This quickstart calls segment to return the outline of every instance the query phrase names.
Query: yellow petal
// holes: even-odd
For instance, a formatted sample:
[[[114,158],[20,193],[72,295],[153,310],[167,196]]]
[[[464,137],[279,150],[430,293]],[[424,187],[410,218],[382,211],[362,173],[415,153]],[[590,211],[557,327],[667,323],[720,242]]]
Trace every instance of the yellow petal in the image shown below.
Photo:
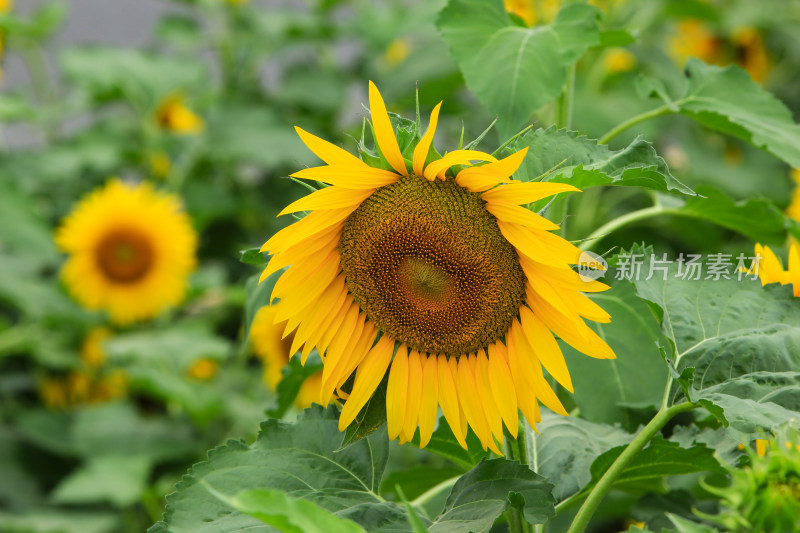
[[[332,166],[322,166],[303,169],[290,175],[296,178],[320,181],[335,186],[348,189],[371,189],[392,184],[399,179],[398,174],[387,170],[372,167]]]
[[[370,398],[382,380],[391,361],[394,350],[395,343],[388,335],[384,335],[369,352],[363,362],[358,366],[352,390],[342,410],[339,421],[339,430],[344,431],[352,422]]]
[[[476,383],[474,375],[474,357],[461,356],[458,361],[458,388],[465,393],[460,397],[468,423],[480,440],[484,450],[486,450],[492,440],[491,431],[485,418],[483,410],[475,393],[476,387]]]
[[[273,254],[262,274],[261,279],[265,279],[273,273],[290,265],[299,262],[312,255],[321,254],[327,255],[334,248],[338,247],[341,235],[340,231],[341,227],[333,226],[327,230],[319,233],[310,239],[305,240],[280,252]]]
[[[292,341],[292,345],[290,353],[295,354],[309,337],[312,331],[320,328],[338,300],[343,301],[346,288],[344,281],[344,276],[340,274],[326,289],[324,293],[319,297],[318,302],[301,323],[298,328]]]
[[[398,437],[403,427],[406,410],[408,380],[409,380],[407,347],[403,344],[398,348],[391,365],[387,387],[386,401],[387,417],[388,435],[390,439],[394,439]]]
[[[565,244],[558,247],[549,246],[541,237],[545,235],[555,236],[549,233],[525,228],[498,220],[498,227],[505,238],[522,254],[537,262],[556,267],[562,267],[568,264],[577,264],[581,251],[560,237],[554,236]]]
[[[571,185],[561,183],[541,182],[521,182],[515,181],[494,188],[483,193],[481,197],[488,202],[494,201],[511,203],[518,205],[522,205],[538,201],[538,200],[563,192],[581,192],[579,189]]]
[[[786,275],[787,283],[793,283],[793,295],[796,297],[800,296],[800,249],[796,243],[792,243],[790,247],[788,262],[788,269]]]
[[[476,362],[474,367],[476,383],[476,391],[478,396],[490,429],[496,440],[501,443],[503,442],[502,417],[492,390],[489,377],[489,362],[484,350],[479,350],[476,357]]]
[[[415,350],[410,350],[408,358],[408,379],[406,408],[403,425],[403,430],[408,440],[412,440],[418,424],[423,391],[422,384],[422,359],[419,353]]]
[[[330,378],[341,358],[344,357],[346,352],[350,351],[360,337],[364,327],[364,321],[358,319],[360,318],[358,305],[354,303],[347,312],[337,335],[332,341],[330,346],[326,353],[326,358],[324,364],[322,377],[321,394],[322,405],[327,405],[335,390],[335,383]]]
[[[416,176],[421,176],[423,172],[425,163],[435,134],[440,108],[442,103],[441,102],[436,105],[432,111],[428,128],[415,149],[413,157],[413,171]]]
[[[355,205],[354,207],[312,212],[300,220],[274,234],[264,245],[261,250],[275,253],[286,249],[323,232],[343,224],[343,220],[355,210]]]
[[[304,143],[312,152],[329,165],[367,166],[366,164],[357,157],[337,146],[298,127],[294,128]]]
[[[543,299],[535,298],[530,304],[536,316],[544,322],[546,326],[562,339],[574,348],[591,357],[603,359],[612,359],[616,357],[609,345],[581,320],[576,320],[565,317]]]
[[[519,424],[517,396],[512,375],[509,368],[507,360],[502,351],[498,349],[499,342],[491,344],[488,348],[489,356],[489,380],[492,392],[503,420],[508,430],[515,439],[517,436]]]
[[[466,438],[468,427],[468,422],[464,410],[463,399],[461,399],[461,395],[458,395],[460,400],[458,405],[459,411],[460,429],[460,433]],[[453,378],[457,389],[458,387],[458,363],[456,357],[450,357],[447,361],[451,375]],[[462,356],[466,358],[466,355]]]
[[[612,317],[596,303],[583,294],[576,292],[565,291],[562,295],[565,299],[569,300],[570,304],[575,308],[578,314],[587,319],[601,323],[609,323]]]
[[[422,399],[419,411],[420,447],[423,448],[429,443],[433,433],[438,411],[439,393],[439,385],[437,355],[429,355],[425,361],[422,369],[423,373],[422,380]]]
[[[523,306],[520,310],[520,320],[521,328],[528,345],[532,351],[527,355],[535,354],[536,364],[540,362],[555,380],[569,391],[574,392],[573,384],[563,355],[556,341],[545,324],[538,319],[531,310]],[[525,354],[521,354],[521,359],[525,361]],[[524,349],[524,345],[519,346]]]
[[[376,140],[382,154],[395,171],[403,175],[409,175],[403,158],[383,100],[377,88],[371,80],[369,83],[369,95],[370,109]]]
[[[528,279],[539,277],[544,278],[551,282],[570,289],[583,292],[601,292],[609,289],[610,287],[598,281],[583,281],[578,273],[571,269],[568,265],[564,264],[560,267],[556,267],[549,265],[545,265],[531,260],[526,256],[520,254],[520,263]]]
[[[525,208],[510,203],[494,201],[487,201],[486,208],[489,212],[497,218],[506,222],[537,229],[544,230],[555,230],[560,229],[558,225],[539,215]]]
[[[330,341],[326,339],[327,334],[332,331],[331,336],[337,330],[339,324],[343,318],[345,313],[353,301],[345,286],[328,313],[323,314],[320,320],[318,328],[311,330],[308,334],[308,339],[305,343],[301,356],[301,361],[304,365],[313,348],[318,347],[320,352],[324,351]]]
[[[308,211],[349,207],[360,204],[373,193],[375,189],[361,189],[357,190],[341,188],[341,187],[332,186],[320,189],[292,203],[280,212],[278,216],[301,211]]]
[[[462,448],[468,449],[465,439],[466,435],[465,427],[462,423],[460,414],[461,410],[459,403],[459,398],[457,390],[456,381],[449,365],[447,356],[443,355],[437,356],[438,376],[438,381],[439,401],[444,417]]]
[[[521,350],[517,349],[518,339],[518,335],[512,335],[512,330],[516,328],[513,326],[509,330],[507,337],[508,346],[506,354],[508,358],[509,366],[516,392],[518,404],[529,424],[533,427],[541,420],[540,412],[536,398],[535,390],[531,381],[525,377],[524,365],[520,359]],[[498,349],[502,350],[502,346],[498,344]]]
[[[424,170],[423,176],[431,181],[437,177],[443,178],[446,170],[455,165],[467,165],[472,163],[472,161],[496,161],[496,158],[483,152],[471,150],[455,150],[444,155],[441,159],[431,162]]]
[[[487,190],[500,183],[505,183],[510,182],[509,178],[520,166],[527,152],[527,147],[501,160],[483,165],[470,167],[461,170],[456,177],[456,183],[474,192],[481,192]]]

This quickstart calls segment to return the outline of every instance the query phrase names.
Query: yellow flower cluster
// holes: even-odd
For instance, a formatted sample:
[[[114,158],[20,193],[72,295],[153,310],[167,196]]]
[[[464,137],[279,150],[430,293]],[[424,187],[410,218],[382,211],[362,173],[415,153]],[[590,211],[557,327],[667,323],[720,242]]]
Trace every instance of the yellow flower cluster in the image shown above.
[[[48,377],[41,380],[39,384],[39,395],[45,405],[53,409],[65,409],[82,405],[102,403],[126,396],[128,391],[128,376],[122,369],[110,369],[105,367],[106,355],[102,343],[111,336],[111,331],[104,327],[93,328],[87,335],[81,349],[81,368],[60,377]]]

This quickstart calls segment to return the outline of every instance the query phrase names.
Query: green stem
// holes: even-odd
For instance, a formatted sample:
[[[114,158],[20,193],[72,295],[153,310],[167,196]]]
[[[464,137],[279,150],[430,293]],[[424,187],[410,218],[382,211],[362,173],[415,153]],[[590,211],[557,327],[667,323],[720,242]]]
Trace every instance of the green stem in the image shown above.
[[[555,103],[555,115],[554,120],[557,127],[567,129],[571,128],[573,98],[574,94],[575,70],[575,63],[568,68],[566,82],[564,90]]]
[[[660,205],[656,205],[625,214],[606,223],[595,231],[581,243],[580,248],[584,250],[589,250],[607,235],[628,224],[645,219],[665,214],[683,214],[677,209],[664,207]]]
[[[604,135],[598,140],[598,144],[606,144],[621,133],[631,127],[647,120],[664,115],[669,114],[674,112],[667,106],[665,105],[633,117],[619,124]]]
[[[578,511],[567,533],[583,533],[594,513],[614,483],[631,461],[664,426],[669,421],[677,414],[691,410],[695,408],[695,404],[684,402],[665,409],[660,409],[655,416],[631,442],[611,465],[588,495],[585,501]]]
[[[513,438],[506,430],[505,435],[505,450],[506,458],[510,460],[517,460],[523,465],[528,465],[532,464],[530,446],[528,438],[527,426],[523,418],[520,417],[517,438]],[[531,533],[534,531],[531,524],[527,523],[524,517],[522,510],[512,507],[507,512],[510,533]]]
[[[413,507],[422,507],[443,492],[452,488],[462,475],[458,475],[443,481],[435,486],[429,489],[412,501],[410,502]]]

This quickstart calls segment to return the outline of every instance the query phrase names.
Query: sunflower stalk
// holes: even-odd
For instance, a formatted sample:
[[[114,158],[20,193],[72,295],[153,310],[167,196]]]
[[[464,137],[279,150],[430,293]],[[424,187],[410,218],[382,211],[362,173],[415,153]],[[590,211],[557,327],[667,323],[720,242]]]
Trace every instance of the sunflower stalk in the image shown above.
[[[674,113],[673,111],[669,106],[665,105],[647,112],[637,115],[621,123],[613,128],[598,140],[598,145],[604,145],[629,128],[647,120],[668,114]]]
[[[688,402],[684,402],[667,408],[662,408],[628,445],[597,482],[578,511],[566,533],[583,533],[588,525],[593,515],[617,479],[633,459],[649,442],[675,415],[694,409],[696,404]]]
[[[570,129],[571,125],[574,90],[575,74],[575,66],[574,64],[568,68],[564,90],[555,103],[554,112],[554,119],[555,125],[559,128]]]
[[[524,419],[520,416],[517,437],[515,438],[505,431],[505,451],[507,459],[519,461],[523,465],[529,465],[534,472],[538,469],[538,464],[535,447],[535,441],[529,441],[529,429]],[[517,508],[511,507],[508,512],[509,530],[512,533],[539,533],[540,530],[538,526],[533,526],[526,521],[522,510]]]

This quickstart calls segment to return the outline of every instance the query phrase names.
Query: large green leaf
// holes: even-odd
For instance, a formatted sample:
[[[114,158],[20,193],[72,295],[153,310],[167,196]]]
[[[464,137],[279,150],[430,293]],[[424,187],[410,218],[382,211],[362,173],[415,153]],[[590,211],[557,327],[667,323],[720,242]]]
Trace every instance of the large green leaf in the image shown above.
[[[684,95],[668,103],[669,106],[705,126],[740,138],[774,155],[794,167],[800,167],[800,126],[794,122],[791,111],[779,100],[752,80],[746,71],[735,65],[724,67],[708,65],[692,57],[685,67],[686,91]]]
[[[690,272],[684,264],[680,275],[673,263],[664,272],[657,272],[648,280],[644,274],[633,280],[638,294],[658,306],[663,314],[662,329],[671,342],[669,346],[662,346],[676,382],[667,399],[674,402],[687,395],[691,401],[700,401],[725,424],[729,423],[737,430],[752,434],[759,429],[771,429],[793,417],[800,417],[800,383],[796,372],[800,365],[800,309],[789,287],[774,285],[762,287],[759,281],[731,272],[730,279],[706,279],[708,270],[702,270],[699,279],[682,279]],[[643,261],[641,272],[648,273],[653,265],[651,248],[633,247],[629,257],[637,256]]]
[[[667,373],[658,349],[659,342],[663,344],[660,325],[645,301],[638,298],[632,285],[626,282],[618,282],[609,291],[593,294],[591,298],[612,316],[611,323],[590,323],[600,336],[615,350],[617,358],[612,360],[593,359],[562,343],[562,349],[567,360],[575,391],[574,397],[583,417],[591,421],[609,423],[621,422],[627,427],[636,426],[626,407],[642,407],[657,406],[662,398],[667,379]]]
[[[405,508],[381,497],[378,492],[388,456],[388,440],[385,431],[377,431],[339,450],[338,411],[333,407],[315,406],[306,410],[295,424],[272,419],[263,423],[261,432],[252,446],[240,441],[232,441],[210,452],[208,461],[195,465],[178,485],[176,492],[168,497],[164,520],[151,528],[150,533],[203,531],[209,533],[241,531],[266,532],[273,530],[251,516],[244,515],[231,504],[240,492],[258,489],[278,490],[293,500],[309,501],[340,518],[354,521],[369,531],[412,531]],[[503,459],[480,462],[455,484],[443,512],[432,522],[425,518],[420,518],[432,532],[486,532],[510,504],[522,509],[529,522],[541,523],[554,514],[551,485],[528,468]]]
[[[152,465],[147,457],[139,455],[103,455],[89,460],[86,464],[62,480],[54,490],[51,496],[55,503],[68,504],[79,504],[109,502],[120,508],[132,505],[140,499],[145,490]]]
[[[405,516],[400,506],[382,500],[377,493],[388,455],[388,442],[385,432],[377,432],[340,451],[336,451],[341,440],[335,409],[316,406],[306,410],[295,424],[272,419],[264,422],[257,440],[250,446],[241,441],[231,441],[210,452],[208,461],[195,465],[177,486],[177,492],[168,497],[164,520],[151,529],[152,533],[204,531],[210,533],[232,532],[247,529],[253,533],[273,531],[260,521],[236,510],[216,494],[231,499],[244,490],[261,489],[280,490],[290,497],[310,501],[340,517],[355,521],[371,531],[389,530],[407,531]]]
[[[551,128],[531,130],[515,141],[514,148],[518,150],[527,147],[529,151],[522,166],[518,172],[518,178],[524,181],[532,181],[542,178],[547,181],[569,183],[581,189],[600,185],[636,186],[658,191],[674,191],[689,195],[695,194],[691,189],[672,176],[666,163],[656,152],[651,143],[637,137],[628,147],[615,151],[573,131]]]
[[[556,500],[560,501],[584,488],[591,480],[590,466],[597,457],[608,450],[628,443],[634,436],[617,427],[606,424],[596,424],[577,417],[563,417],[543,408],[541,422],[538,426],[540,433],[535,439],[539,467],[538,472],[554,484],[553,493]]]
[[[544,523],[555,514],[553,497],[551,493],[552,485],[527,467],[516,462],[502,459],[492,459],[482,461],[455,484],[442,513],[429,528],[431,533],[465,533],[483,531],[489,531],[495,520],[510,506],[522,509],[525,520],[533,524]]]
[[[718,189],[707,186],[697,186],[698,196],[689,198],[684,201],[674,198],[662,198],[667,214],[671,214],[705,220],[737,232],[754,241],[769,244],[773,243],[780,244],[786,240],[786,219],[783,213],[770,201],[762,197],[758,197],[736,202]]]
[[[601,13],[595,8],[585,4],[568,4],[550,25],[528,28],[515,25],[506,12],[502,0],[451,0],[438,17],[437,26],[462,72],[468,87],[491,112],[497,114],[503,123],[513,129],[524,123],[535,110],[556,98],[562,91],[568,67],[576,62],[586,50],[600,42],[597,20]]]
[[[678,443],[669,441],[657,436],[640,452],[625,467],[615,481],[615,487],[636,490],[650,490],[663,484],[665,476],[681,475],[697,472],[721,472],[722,468],[713,455],[713,451],[702,444],[697,444],[689,448],[682,448]],[[624,450],[627,446],[619,446],[599,456],[591,465],[592,484],[597,482]]]
[[[365,529],[354,522],[340,518],[310,501],[286,497],[285,493],[275,490],[255,489],[242,492],[232,499],[232,505],[239,511],[252,516],[274,527],[284,533],[363,533]]]

